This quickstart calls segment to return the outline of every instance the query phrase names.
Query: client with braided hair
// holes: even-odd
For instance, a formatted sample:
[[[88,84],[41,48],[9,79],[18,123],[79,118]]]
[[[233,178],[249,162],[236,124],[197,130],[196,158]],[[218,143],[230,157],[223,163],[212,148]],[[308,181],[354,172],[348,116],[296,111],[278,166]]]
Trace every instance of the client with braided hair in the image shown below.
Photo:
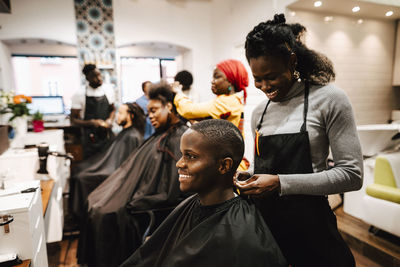
[[[119,107],[117,118],[117,123],[124,128],[107,148],[101,152],[85,160],[72,169],[72,174],[70,180],[70,188],[69,209],[78,220],[84,212],[83,208],[89,194],[119,167],[138,146],[142,143],[144,131],[145,120],[145,116],[143,111],[137,103],[125,103]]]

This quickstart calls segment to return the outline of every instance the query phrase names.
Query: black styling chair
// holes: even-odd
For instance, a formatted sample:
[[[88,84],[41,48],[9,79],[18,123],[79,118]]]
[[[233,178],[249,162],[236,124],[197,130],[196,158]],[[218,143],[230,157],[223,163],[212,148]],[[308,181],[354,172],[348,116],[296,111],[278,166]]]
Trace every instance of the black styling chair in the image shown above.
[[[173,207],[169,207],[157,209],[148,210],[144,212],[148,217],[148,224],[146,228],[142,237],[143,244],[147,237],[151,236],[153,233],[160,225],[173,210],[174,210],[175,206]]]

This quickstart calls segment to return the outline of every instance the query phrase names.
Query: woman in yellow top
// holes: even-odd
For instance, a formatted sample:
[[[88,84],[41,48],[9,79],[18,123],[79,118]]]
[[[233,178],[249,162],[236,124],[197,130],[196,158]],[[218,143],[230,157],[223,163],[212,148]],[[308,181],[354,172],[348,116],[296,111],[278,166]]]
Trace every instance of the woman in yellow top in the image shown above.
[[[230,59],[218,63],[213,73],[212,85],[211,90],[217,97],[210,101],[198,103],[194,103],[182,93],[177,93],[174,99],[174,103],[179,114],[186,119],[191,120],[210,118],[217,119],[224,119],[233,123],[244,135],[243,128],[243,113],[247,95],[246,88],[248,85],[248,74],[244,66],[239,60]],[[244,158],[240,164],[238,170],[243,171],[248,169],[249,164],[248,160]],[[240,92],[243,91],[243,97],[237,92]]]
[[[174,101],[178,112],[181,116],[189,120],[204,119],[204,118],[223,119],[228,120],[238,127],[243,115],[244,105],[246,98],[246,88],[248,85],[248,74],[243,64],[237,60],[230,59],[220,62],[216,67],[213,73],[212,88],[211,86],[212,92],[218,96],[214,99],[206,102],[194,103],[187,98],[184,94],[180,93],[176,94]],[[243,91],[243,97],[236,93]]]

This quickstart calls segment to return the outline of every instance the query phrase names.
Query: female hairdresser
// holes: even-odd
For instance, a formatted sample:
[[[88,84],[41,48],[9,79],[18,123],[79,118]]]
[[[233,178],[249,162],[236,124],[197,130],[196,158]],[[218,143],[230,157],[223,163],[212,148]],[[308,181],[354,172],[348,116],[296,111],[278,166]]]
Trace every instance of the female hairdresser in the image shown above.
[[[301,24],[286,24],[284,14],[279,14],[274,19],[258,24],[247,36],[245,47],[246,53],[255,81],[255,86],[266,94],[268,99],[256,107],[252,115],[252,127],[255,137],[255,149],[254,170],[238,173],[236,183],[242,193],[252,196],[287,260],[293,266],[355,266],[353,255],[338,232],[336,219],[328,204],[326,195],[361,189],[362,181],[362,156],[351,105],[344,92],[330,83],[334,79],[335,75],[330,59],[306,47],[299,38],[306,29]],[[326,162],[330,146],[335,164],[334,168],[327,170]]]

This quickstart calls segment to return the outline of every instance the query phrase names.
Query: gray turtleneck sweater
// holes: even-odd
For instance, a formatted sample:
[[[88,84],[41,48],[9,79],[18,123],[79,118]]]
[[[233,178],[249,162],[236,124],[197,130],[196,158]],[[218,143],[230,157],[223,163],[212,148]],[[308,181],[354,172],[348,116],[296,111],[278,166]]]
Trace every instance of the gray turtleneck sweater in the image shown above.
[[[325,86],[310,86],[309,103],[307,118],[307,131],[309,132],[311,156],[314,173],[310,174],[279,174],[282,195],[296,194],[325,195],[361,189],[362,183],[362,175],[363,169],[362,154],[351,104],[343,91],[333,85],[329,84]],[[270,103],[263,120],[260,131],[261,136],[287,133],[299,133],[303,122],[304,82],[295,82],[283,101]],[[251,124],[253,135],[255,135],[255,131],[268,100],[264,100],[253,111]],[[327,171],[327,158],[329,154],[330,147],[335,166]],[[248,172],[253,173],[253,164]]]

